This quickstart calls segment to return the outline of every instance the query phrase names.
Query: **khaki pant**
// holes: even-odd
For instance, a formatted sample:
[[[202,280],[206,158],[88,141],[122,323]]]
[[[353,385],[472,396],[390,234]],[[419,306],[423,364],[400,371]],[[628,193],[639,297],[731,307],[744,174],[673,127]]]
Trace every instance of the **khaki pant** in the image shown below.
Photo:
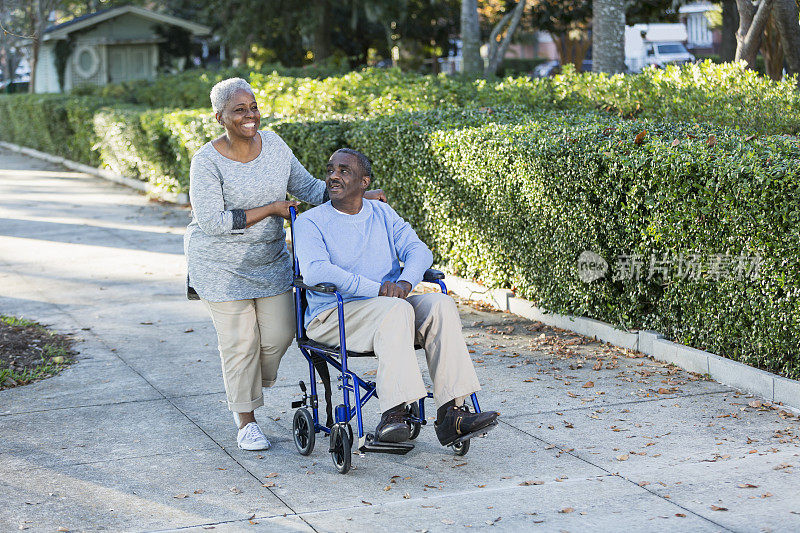
[[[272,387],[275,383],[280,361],[295,335],[296,327],[292,291],[271,297],[223,302],[212,302],[203,300],[210,312],[217,333],[224,383],[229,409],[237,413],[246,413],[264,405],[262,387]]]
[[[348,350],[361,352],[374,351],[378,359],[377,388],[382,412],[401,403],[414,401],[427,395],[414,350],[415,342],[424,348],[433,385],[435,402],[438,407],[453,399],[465,397],[480,389],[477,377],[461,332],[461,321],[455,302],[447,295],[439,293],[410,296],[406,299],[390,297],[377,297],[344,303],[346,346]],[[339,346],[338,311],[334,308],[322,312],[306,327],[309,338],[331,346]]]

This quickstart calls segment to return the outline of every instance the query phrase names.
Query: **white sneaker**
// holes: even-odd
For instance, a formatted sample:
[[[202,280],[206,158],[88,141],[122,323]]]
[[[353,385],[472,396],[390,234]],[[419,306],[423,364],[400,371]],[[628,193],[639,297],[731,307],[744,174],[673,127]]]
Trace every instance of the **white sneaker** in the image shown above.
[[[237,440],[238,447],[242,449],[251,451],[266,450],[270,448],[271,445],[256,422],[251,422],[238,431]]]

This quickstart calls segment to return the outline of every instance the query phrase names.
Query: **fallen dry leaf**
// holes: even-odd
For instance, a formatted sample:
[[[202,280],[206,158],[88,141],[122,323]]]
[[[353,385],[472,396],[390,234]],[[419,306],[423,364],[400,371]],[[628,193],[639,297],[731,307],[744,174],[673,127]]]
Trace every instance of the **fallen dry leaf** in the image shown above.
[[[724,507],[713,505],[711,505],[710,508],[711,510],[716,511],[727,511],[728,509]]]
[[[235,486],[229,489],[229,491],[235,494],[239,494],[243,492]]]
[[[675,138],[671,144],[672,147],[676,147],[680,144],[680,140]]]
[[[178,494],[174,496],[173,497],[173,498],[178,499],[183,499],[188,497],[188,495],[184,493],[180,493],[182,494]]]
[[[624,461],[628,460],[629,456],[628,454],[623,454],[618,456],[615,458],[619,461]]]
[[[712,135],[707,139],[706,144],[710,147],[711,147],[715,146],[717,141],[716,136]]]
[[[739,483],[737,486],[740,488],[758,488],[758,485],[756,485],[748,483]]]
[[[560,510],[559,513],[565,514],[574,512],[575,510],[575,509],[571,507],[567,507]]]
[[[644,139],[647,133],[645,129],[638,134],[636,136],[634,140],[635,145],[639,145],[643,144],[644,140]]]
[[[266,475],[265,474],[265,478],[270,478],[277,477],[279,474],[275,472],[273,472]]]
[[[524,481],[518,484],[521,486],[544,485],[544,482],[540,480],[527,480],[529,481]]]
[[[362,503],[366,505],[373,505],[372,503],[364,500],[361,500],[361,504]]]
[[[275,482],[267,482],[263,484],[262,483],[262,487],[269,488],[273,487],[276,485]]]
[[[582,385],[582,388],[590,388],[594,387],[594,383],[592,381],[588,381]]]

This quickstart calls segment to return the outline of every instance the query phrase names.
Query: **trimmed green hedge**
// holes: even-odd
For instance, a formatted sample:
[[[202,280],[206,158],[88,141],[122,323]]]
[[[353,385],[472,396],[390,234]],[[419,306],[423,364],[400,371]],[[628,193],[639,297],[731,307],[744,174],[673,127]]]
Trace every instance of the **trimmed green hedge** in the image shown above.
[[[663,70],[650,68],[640,74],[611,76],[589,72],[577,74],[570,66],[566,66],[563,73],[553,78],[535,79],[524,77],[487,80],[471,80],[443,75],[428,76],[391,69],[371,69],[323,78],[300,78],[276,72],[251,72],[249,78],[264,114],[291,120],[312,120],[347,117],[360,119],[395,113],[451,108],[511,106],[524,106],[536,111],[561,109],[582,112],[598,109],[617,115],[661,120],[709,123],[761,134],[800,133],[800,94],[791,78],[777,83],[745,68],[744,64],[716,64],[706,61],[679,67],[670,66]],[[102,96],[156,108],[205,108],[209,106],[208,94],[213,84],[230,75],[249,76],[239,69],[221,72],[195,71],[164,77],[149,83],[138,82],[95,89]]]
[[[388,191],[392,204],[434,248],[438,261],[464,277],[478,279],[492,287],[509,286],[538,305],[556,312],[583,315],[634,328],[652,328],[688,344],[792,377],[800,377],[800,214],[798,138],[767,133],[795,134],[800,128],[800,100],[791,80],[780,84],[754,77],[739,66],[702,64],[626,77],[567,73],[548,82],[522,79],[490,82],[402,75],[395,71],[371,71],[320,80],[286,78],[271,74],[255,76],[259,102],[267,112],[284,118],[271,124],[313,174],[321,177],[328,155],[343,144],[363,151],[375,161],[376,185]],[[101,163],[174,192],[187,189],[190,156],[204,143],[221,133],[209,110],[152,109],[91,97],[21,95],[0,97],[0,138],[95,165]],[[710,271],[693,280],[674,275],[635,280],[602,279],[588,284],[577,278],[577,257],[590,249],[613,265],[618,256],[637,254],[645,260],[700,254],[706,261],[720,254],[762,257],[760,279],[715,279]]]
[[[374,161],[375,185],[387,190],[393,206],[417,228],[421,237],[431,244],[438,261],[459,275],[480,280],[492,287],[511,287],[522,296],[551,311],[592,317],[631,328],[654,328],[684,343],[792,377],[800,377],[800,300],[797,295],[800,284],[800,168],[796,139],[785,137],[750,138],[737,131],[708,126],[622,120],[604,115],[549,113],[524,118],[522,109],[494,111],[431,112],[344,123],[333,129],[331,123],[307,124],[306,136],[314,141],[304,144],[301,126],[294,125],[294,135],[278,128],[294,148],[296,155],[311,168],[320,164],[320,152],[344,144],[365,151]],[[613,279],[612,274],[588,284],[577,277],[577,258],[586,249],[600,254],[613,268],[622,256],[641,255],[643,279]],[[761,256],[760,279],[716,278],[709,264],[722,255],[752,257]],[[680,276],[675,265],[670,275],[646,279],[650,257],[658,261],[699,254],[705,270],[696,280]],[[645,130],[641,145],[634,141]]]
[[[93,117],[97,109],[111,102],[107,100],[85,97],[71,97],[64,95],[37,95],[22,94],[0,96],[0,139],[96,166],[100,163],[99,155],[95,150],[98,139],[93,127]]]

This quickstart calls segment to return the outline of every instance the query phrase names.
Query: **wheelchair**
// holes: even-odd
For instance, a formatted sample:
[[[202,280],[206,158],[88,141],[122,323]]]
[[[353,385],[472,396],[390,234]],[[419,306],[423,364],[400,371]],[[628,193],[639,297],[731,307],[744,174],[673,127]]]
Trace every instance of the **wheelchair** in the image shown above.
[[[355,352],[347,350],[344,327],[344,300],[333,283],[321,283],[311,286],[304,283],[296,256],[294,242],[295,238],[294,225],[297,213],[294,207],[290,207],[291,218],[293,269],[293,287],[296,316],[297,345],[308,363],[309,373],[309,387],[301,379],[299,386],[303,396],[301,400],[292,402],[292,408],[296,409],[293,419],[293,432],[294,442],[299,453],[306,456],[311,454],[315,446],[316,434],[320,432],[329,437],[329,451],[335,467],[343,475],[351,468],[352,448],[357,435],[357,449],[362,452],[405,454],[415,448],[411,442],[386,443],[375,440],[374,435],[365,433],[362,418],[363,407],[370,398],[377,397],[376,383],[361,378],[348,367],[348,358],[375,357],[373,352]],[[307,338],[304,323],[304,314],[307,307],[306,295],[307,291],[336,295],[339,327],[339,348],[327,346]],[[426,424],[424,399],[434,397],[429,391],[427,395],[406,407],[411,441],[418,436],[422,425]],[[470,448],[470,438],[484,434],[484,430],[471,434],[463,435],[452,444],[455,455],[464,456]],[[342,402],[333,408],[331,379],[329,366],[340,372],[338,389],[342,390]],[[437,284],[443,293],[447,293],[443,272],[429,268],[423,277],[424,282]],[[321,423],[319,409],[320,405],[317,387],[317,373],[321,379],[324,390],[326,417],[325,424]],[[477,397],[474,392],[470,397],[475,412],[481,412]],[[356,436],[350,423],[354,417],[357,430]]]

